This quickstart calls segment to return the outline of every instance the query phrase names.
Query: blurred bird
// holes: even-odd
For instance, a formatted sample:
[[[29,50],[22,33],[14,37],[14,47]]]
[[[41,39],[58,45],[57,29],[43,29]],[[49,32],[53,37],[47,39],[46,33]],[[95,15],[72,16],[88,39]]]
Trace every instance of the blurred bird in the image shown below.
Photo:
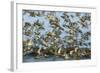
[[[77,11],[76,16],[80,17],[80,13],[78,12]]]
[[[34,45],[32,41],[33,40],[28,39],[28,40],[23,41],[23,54],[25,55],[30,53],[34,50],[32,48]]]
[[[85,22],[80,21],[76,22],[78,23],[82,26],[80,27],[86,27],[86,26]]]
[[[40,47],[37,51],[37,54],[40,55],[41,55],[41,49]]]
[[[27,44],[28,46],[32,46],[33,44],[32,40],[27,40]]]
[[[52,32],[48,32],[47,34],[48,36],[52,36]]]
[[[58,26],[61,30],[65,30],[59,25],[59,21],[61,21],[56,17],[52,15],[48,15],[47,18],[48,18],[50,23],[53,28],[57,28]]]
[[[63,49],[59,48],[57,53],[60,54],[61,54],[61,50]]]
[[[75,16],[71,15],[70,14],[71,18],[75,18],[73,17]]]
[[[36,13],[34,12],[29,12],[30,14],[30,16],[35,17],[36,15]]]
[[[30,30],[26,31],[23,33],[27,36],[31,36],[32,35],[32,31]]]
[[[47,42],[45,40],[41,39],[40,40],[41,44],[45,45],[43,46],[48,46]]]
[[[70,19],[69,18],[65,16],[61,16],[64,20],[66,22],[70,22]]]
[[[51,15],[47,15],[47,19],[55,21],[53,20],[55,20],[55,16]]]
[[[32,25],[28,22],[25,22],[24,25],[23,29],[26,30]]]
[[[40,16],[42,14],[38,11],[33,11],[35,12],[31,11],[29,12],[30,14],[30,16],[35,17],[36,16]]]
[[[63,56],[65,60],[66,60],[70,59],[69,55],[66,53],[64,53]]]

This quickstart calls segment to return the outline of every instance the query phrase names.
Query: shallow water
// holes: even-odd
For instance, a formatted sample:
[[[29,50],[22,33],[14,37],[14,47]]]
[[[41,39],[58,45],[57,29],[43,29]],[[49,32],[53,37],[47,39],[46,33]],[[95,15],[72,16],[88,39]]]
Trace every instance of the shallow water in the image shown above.
[[[27,56],[23,56],[23,62],[41,62],[54,61],[64,61],[64,58],[56,56],[43,57],[36,58],[36,57],[29,55],[25,55]],[[78,60],[84,60],[89,59],[91,58],[87,58],[83,57]],[[70,57],[71,58],[67,60],[76,60]]]
[[[63,61],[64,59],[60,57],[58,57],[50,56],[46,58],[47,57],[42,57],[38,58],[31,56],[24,56],[23,58],[23,62],[39,62],[43,61],[41,62],[46,61]]]

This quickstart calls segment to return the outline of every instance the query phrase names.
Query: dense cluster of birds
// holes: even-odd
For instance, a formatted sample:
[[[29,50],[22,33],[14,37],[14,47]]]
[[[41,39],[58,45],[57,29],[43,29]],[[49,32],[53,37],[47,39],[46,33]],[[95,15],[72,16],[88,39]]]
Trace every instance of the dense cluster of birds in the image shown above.
[[[74,47],[70,48],[72,47],[62,49],[62,48],[55,49],[51,48],[47,48],[47,49],[36,47],[34,49],[33,44],[31,40],[26,40],[28,41],[24,41],[23,44],[27,45],[27,47],[24,47],[24,51],[23,49],[24,53],[23,55],[30,55],[30,54],[37,59],[43,57],[48,58],[50,56],[54,56],[63,58],[65,60],[69,60],[74,59],[75,60],[79,60],[83,58],[86,59],[87,58],[91,58],[91,50],[87,48],[80,49],[79,47]]]
[[[63,15],[62,13],[61,17],[64,21],[64,22],[61,27],[60,20],[60,19],[54,15],[54,12],[47,12],[45,15],[45,11],[38,11],[24,10],[23,16],[24,15],[27,13],[32,17],[45,16],[48,21],[49,21],[50,25],[53,29],[54,30],[46,32],[45,37],[45,38],[41,36],[41,35],[40,31],[46,29],[43,26],[44,23],[39,22],[39,20],[38,20],[32,24],[28,23],[30,22],[25,22],[23,25],[23,35],[26,36],[33,38],[31,39],[25,39],[23,36],[23,56],[31,54],[31,55],[37,59],[43,57],[49,58],[47,57],[52,56],[60,57],[66,60],[74,59],[79,60],[77,59],[87,58],[91,58],[91,49],[89,48],[80,48],[79,45],[83,45],[88,46],[86,45],[91,45],[90,41],[88,44],[84,43],[82,43],[82,40],[89,40],[90,36],[91,36],[91,32],[89,31],[83,34],[83,33],[80,28],[80,27],[83,28],[87,28],[88,30],[89,26],[88,25],[92,24],[90,23],[89,23],[91,19],[90,15],[87,13],[83,16],[79,15],[82,13],[77,12],[75,13],[76,15],[79,19],[79,21],[75,22],[73,22],[69,19],[72,18],[73,20],[74,16],[72,15],[68,15],[67,12],[63,12]],[[67,33],[65,34],[69,34],[69,36],[65,36],[69,38],[66,43],[67,45],[69,42],[69,47],[65,48],[63,47],[57,47],[57,44],[59,41],[60,35],[62,31],[65,32]],[[79,41],[77,45],[77,38],[76,33],[80,33],[81,34],[81,38],[80,43]],[[41,47],[40,47],[36,45],[38,43],[43,46]],[[68,31],[65,29],[69,29]],[[81,24],[80,25],[80,26],[77,25]],[[47,45],[49,44],[50,46]],[[51,46],[54,45],[53,47]],[[33,35],[34,33],[34,37]],[[66,41],[66,39],[64,40]],[[60,43],[61,45],[61,42]],[[59,46],[59,43],[58,45]]]

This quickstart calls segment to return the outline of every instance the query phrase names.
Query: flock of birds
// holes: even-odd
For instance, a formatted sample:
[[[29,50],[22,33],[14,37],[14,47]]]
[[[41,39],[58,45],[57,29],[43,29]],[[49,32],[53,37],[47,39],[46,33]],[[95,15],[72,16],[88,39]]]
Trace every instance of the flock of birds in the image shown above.
[[[63,58],[64,60],[68,60],[72,59],[76,60],[80,59],[79,60],[83,58],[83,57],[86,58],[91,58],[91,50],[89,49],[83,48],[83,49],[76,46],[74,47],[62,48],[64,49],[60,48],[55,49],[49,48],[45,48],[47,49],[36,47],[34,47],[34,45],[33,41],[28,39],[29,40],[24,41],[23,39],[23,53],[24,57],[26,55],[32,54],[31,55],[37,59],[42,58],[40,57],[44,57],[48,58],[50,56],[54,56]],[[58,28],[63,31],[65,31],[65,29],[61,26],[60,26],[59,22],[60,20],[56,17],[51,14],[52,15],[48,15],[46,16],[49,21],[49,22],[51,25],[51,27],[55,29]],[[87,27],[88,24],[86,24],[88,20],[89,22],[90,20],[90,16],[86,16],[80,17],[80,14],[78,13],[76,13],[76,16],[78,16],[80,20],[78,23],[83,27]],[[65,27],[68,27],[70,29],[74,30],[74,31],[69,31],[72,33],[77,31],[75,30],[74,29],[75,22],[74,24],[73,22],[73,26],[72,24],[72,23],[69,18],[69,17],[66,13],[62,14],[65,15],[60,17],[64,19],[64,21],[65,21],[71,24],[70,25],[70,26],[65,25],[67,26]],[[39,20],[35,23],[34,22],[34,26],[30,26],[32,25],[28,23],[24,23],[27,25],[24,26],[24,30],[25,30],[29,29],[30,27],[30,29],[35,26],[35,24],[37,25],[37,23],[40,27],[39,23]],[[41,14],[34,12],[29,12],[31,16],[35,17],[36,16],[40,16]],[[26,32],[24,34],[28,36],[31,36],[32,34],[33,33],[29,30],[28,31],[24,31]],[[52,33],[51,35],[50,31],[47,35],[51,37],[51,36],[55,36],[56,35]],[[42,43],[46,46],[47,43],[41,39]],[[78,27],[75,29],[79,30],[79,27]],[[81,33],[82,33],[82,31],[78,31]],[[91,35],[91,33],[87,33],[90,35]],[[70,16],[73,18],[73,15]]]
[[[50,48],[46,49],[42,48],[35,48],[31,47],[33,46],[33,44],[31,40],[26,41],[28,42],[24,41],[23,44],[27,44],[27,46],[26,48],[25,46],[23,51],[24,51],[23,55],[25,56],[26,55],[30,55],[30,54],[36,59],[41,59],[39,58],[43,57],[47,58],[51,56],[60,57],[64,59],[65,60],[69,60],[74,59],[75,60],[79,60],[83,58],[87,59],[90,58],[91,58],[91,50],[89,49],[81,49],[77,47],[74,47],[65,49],[59,48],[56,50]]]

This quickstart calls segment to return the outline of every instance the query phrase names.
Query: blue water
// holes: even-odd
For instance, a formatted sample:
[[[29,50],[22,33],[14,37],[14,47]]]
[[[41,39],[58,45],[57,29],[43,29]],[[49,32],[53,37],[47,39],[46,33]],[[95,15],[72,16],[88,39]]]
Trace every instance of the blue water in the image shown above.
[[[43,57],[36,59],[36,57],[30,56],[24,56],[23,61],[24,62],[37,62],[50,61],[63,61],[64,59],[60,57],[55,57],[53,56],[46,58],[47,57]]]
[[[33,56],[29,55],[23,57],[23,62],[41,62],[54,61],[64,61],[65,60],[66,61],[64,58],[55,56],[43,57],[37,58]],[[91,59],[91,58],[82,57],[78,60],[84,60]],[[74,59],[70,57],[68,60],[76,60]]]

